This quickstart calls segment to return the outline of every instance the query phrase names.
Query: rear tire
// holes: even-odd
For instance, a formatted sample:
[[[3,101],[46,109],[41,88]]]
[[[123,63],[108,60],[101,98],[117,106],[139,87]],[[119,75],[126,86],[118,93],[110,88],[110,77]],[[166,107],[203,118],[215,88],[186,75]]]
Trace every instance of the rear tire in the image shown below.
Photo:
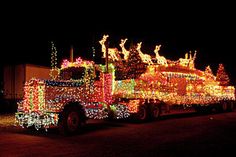
[[[233,101],[229,101],[227,104],[227,111],[232,112],[234,109],[234,102]]]
[[[224,101],[220,104],[222,105],[221,108],[223,112],[226,112],[228,107],[228,102]]]
[[[161,114],[160,109],[160,107],[158,105],[154,104],[155,105],[152,105],[151,113],[152,119],[158,119],[160,116],[160,112]]]
[[[139,110],[135,118],[140,121],[144,121],[147,120],[147,114],[148,116],[147,112],[147,108],[143,105],[139,107]]]

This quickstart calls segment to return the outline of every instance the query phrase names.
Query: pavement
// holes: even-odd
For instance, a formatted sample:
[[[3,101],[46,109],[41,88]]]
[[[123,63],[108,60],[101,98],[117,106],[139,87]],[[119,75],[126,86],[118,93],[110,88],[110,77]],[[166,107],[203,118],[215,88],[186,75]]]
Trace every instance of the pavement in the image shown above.
[[[1,115],[1,124],[6,124],[6,126],[1,125],[0,129],[9,128],[5,131],[0,133],[0,157],[11,156],[17,156],[24,157],[31,156],[38,157],[42,156],[91,157],[142,157],[146,156],[151,157],[174,157],[179,156],[184,157],[215,156],[213,157],[230,156],[235,156],[236,134],[236,112],[227,112],[229,113],[209,114],[202,115],[193,113],[187,114],[180,114],[173,116],[163,116],[160,120],[143,123],[135,123],[128,121],[115,121],[91,120],[81,132],[75,135],[69,136],[64,136],[60,135],[57,129],[50,129],[46,134],[44,130],[40,131],[34,131],[18,127],[14,127],[13,115]]]
[[[17,126],[15,126],[15,114],[13,113],[9,113],[5,114],[0,114],[0,132],[7,131],[16,131],[20,129],[22,129]]]

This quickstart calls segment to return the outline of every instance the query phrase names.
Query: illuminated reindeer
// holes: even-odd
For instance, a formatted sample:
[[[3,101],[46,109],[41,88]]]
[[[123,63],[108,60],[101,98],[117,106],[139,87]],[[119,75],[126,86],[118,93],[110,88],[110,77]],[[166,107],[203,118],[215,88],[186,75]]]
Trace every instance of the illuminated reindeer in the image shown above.
[[[116,54],[118,53],[118,49],[116,48],[108,48],[108,53],[111,58],[113,61],[116,60],[118,61],[119,59]]]
[[[125,39],[121,39],[121,43],[118,45],[121,47],[122,51],[121,53],[124,55],[124,59],[127,60],[130,52],[126,50],[126,47],[125,49],[124,45],[128,39],[127,38]]]
[[[156,59],[158,64],[163,65],[167,65],[167,62],[165,57],[159,55],[159,52],[161,45],[156,45],[154,52],[156,55]]]
[[[103,35],[103,38],[98,42],[100,43],[102,47],[103,57],[104,59],[106,56],[106,47],[105,43],[107,39],[109,36],[110,35]],[[110,56],[113,61],[115,60],[119,60],[119,59],[116,55],[117,51],[118,52],[117,48],[108,48],[108,52],[109,58]]]
[[[195,67],[194,62],[196,58],[197,51],[195,50],[194,56],[192,58],[191,51],[190,52],[190,56],[189,67],[192,69],[196,68]]]
[[[110,35],[103,35],[103,38],[98,42],[100,43],[102,47],[103,57],[104,59],[106,56],[106,48],[105,43],[107,39],[109,36]]]
[[[192,58],[191,52],[190,50],[189,55],[187,54],[189,53],[185,53],[185,58],[179,58],[179,64],[183,66],[190,67],[192,69],[194,69],[194,62],[196,58],[196,55],[197,51],[195,51],[194,55]]]
[[[141,42],[137,44],[137,48],[136,49],[138,52],[141,58],[144,63],[148,63],[149,65],[154,63],[152,61],[151,59],[151,56],[147,54],[143,54],[141,51],[141,46],[142,42]]]
[[[190,61],[188,57],[188,53],[185,53],[185,58],[179,58],[179,64],[182,66],[186,66],[186,68],[189,64],[189,60]]]

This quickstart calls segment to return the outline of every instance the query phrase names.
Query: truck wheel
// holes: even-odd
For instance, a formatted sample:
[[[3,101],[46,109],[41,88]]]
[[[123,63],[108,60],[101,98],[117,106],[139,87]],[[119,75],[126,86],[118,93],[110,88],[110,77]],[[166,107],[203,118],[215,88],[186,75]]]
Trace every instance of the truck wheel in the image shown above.
[[[74,132],[77,131],[78,128],[80,123],[80,119],[77,111],[72,111],[68,114],[67,121],[67,125],[68,129],[70,132]]]
[[[228,103],[224,101],[221,103],[222,107],[222,111],[224,112],[228,111],[227,110]]]
[[[141,106],[140,105],[139,110],[136,117],[137,120],[143,121],[147,120],[147,110],[145,106]]]
[[[61,118],[60,116],[61,120],[59,118],[59,129],[62,134],[71,134],[75,133],[80,129],[78,128],[82,125],[82,121],[80,113],[80,109],[76,106],[71,106],[67,108],[63,111]]]
[[[152,111],[151,115],[152,113],[152,118],[154,119],[158,119],[160,115],[160,109],[157,105],[153,105],[152,107]]]
[[[207,113],[214,112],[218,111],[218,107],[215,106],[217,105],[212,105],[214,106],[210,105],[209,106],[203,105],[204,106],[200,105],[194,105],[194,108],[197,113],[203,114]]]
[[[232,112],[234,109],[234,103],[231,101],[230,100],[227,104],[227,111]]]

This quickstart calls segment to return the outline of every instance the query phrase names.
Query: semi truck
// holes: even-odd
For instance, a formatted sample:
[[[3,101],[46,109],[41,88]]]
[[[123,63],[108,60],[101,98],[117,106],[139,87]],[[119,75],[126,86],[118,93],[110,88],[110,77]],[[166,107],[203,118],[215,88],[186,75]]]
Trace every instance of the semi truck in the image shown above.
[[[91,118],[96,119],[104,119],[109,118],[122,119],[132,117],[142,121],[159,118],[161,115],[171,113],[173,108],[181,108],[186,109],[191,107],[198,111],[207,110],[213,110],[232,111],[234,107],[235,95],[235,90],[233,86],[222,86],[210,70],[201,71],[195,68],[194,62],[196,58],[196,51],[192,56],[192,53],[186,53],[184,58],[174,61],[166,59],[164,56],[160,56],[159,52],[161,45],[157,45],[154,51],[155,57],[141,51],[142,42],[132,46],[128,51],[125,47],[125,44],[128,39],[121,39],[120,48],[109,48],[106,43],[109,36],[105,34],[100,41],[103,63],[96,63],[92,61],[85,60],[79,57],[74,60],[73,55],[71,55],[70,60],[64,59],[60,68],[52,68],[53,79],[43,79],[33,78],[25,83],[23,100],[18,103],[18,109],[15,115],[17,124],[23,127],[29,127],[33,126],[37,129],[44,128],[46,129],[52,126],[57,126],[62,133],[75,133],[85,124],[87,119]]]

